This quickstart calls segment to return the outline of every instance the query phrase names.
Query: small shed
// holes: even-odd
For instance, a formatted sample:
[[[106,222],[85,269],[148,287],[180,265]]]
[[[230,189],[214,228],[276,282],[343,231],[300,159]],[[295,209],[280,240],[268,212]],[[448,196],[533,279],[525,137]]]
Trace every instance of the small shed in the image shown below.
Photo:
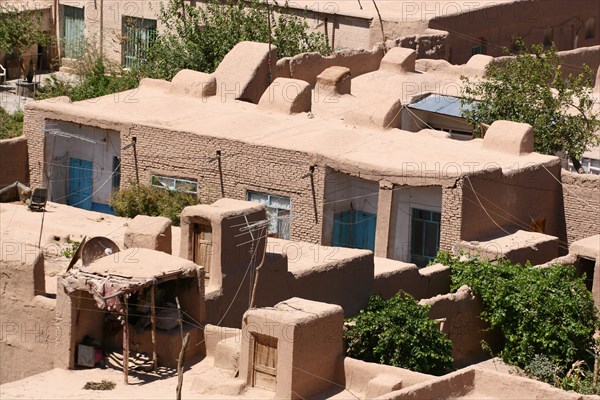
[[[246,380],[247,386],[260,388],[273,391],[275,399],[303,399],[327,390],[336,378],[337,365],[343,356],[343,344],[342,339],[344,314],[340,306],[297,298],[291,298],[272,307],[247,310],[243,318],[242,335],[243,339],[241,348],[239,377]]]
[[[131,248],[98,259],[85,267],[70,270],[60,277],[57,298],[57,317],[63,334],[68,336],[57,344],[64,347],[56,352],[58,359],[57,365],[73,369],[77,363],[77,349],[86,337],[99,344],[104,354],[117,352],[122,353],[122,360],[130,360],[130,354],[147,354],[154,366],[173,368],[177,365],[177,357],[181,347],[181,330],[191,333],[188,357],[200,355],[205,347],[195,345],[202,342],[203,332],[202,325],[205,319],[204,284],[204,269],[191,261],[157,251],[140,248]],[[126,382],[130,363],[122,362]]]

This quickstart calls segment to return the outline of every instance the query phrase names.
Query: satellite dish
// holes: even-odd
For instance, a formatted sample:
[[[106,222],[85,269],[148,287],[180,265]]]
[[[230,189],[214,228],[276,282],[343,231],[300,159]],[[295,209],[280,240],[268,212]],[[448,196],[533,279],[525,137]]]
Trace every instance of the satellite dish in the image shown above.
[[[81,242],[71,260],[66,270],[67,272],[71,269],[72,269],[76,262],[81,258],[81,254],[86,242],[87,238],[88,237],[84,237]]]
[[[106,237],[99,236],[90,239],[86,242],[84,247],[82,251],[82,262],[84,267],[101,258],[116,253],[120,251],[119,247],[110,239]]]

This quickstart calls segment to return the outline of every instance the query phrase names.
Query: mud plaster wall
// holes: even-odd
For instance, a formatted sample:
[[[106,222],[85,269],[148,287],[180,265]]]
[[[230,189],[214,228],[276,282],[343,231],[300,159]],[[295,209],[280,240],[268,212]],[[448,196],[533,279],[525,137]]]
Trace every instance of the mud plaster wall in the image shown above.
[[[0,189],[17,181],[27,184],[29,183],[29,177],[27,153],[27,140],[25,136],[22,136],[10,139],[0,140]]]
[[[317,53],[304,53],[291,57],[283,58],[277,61],[277,76],[286,77],[303,80],[314,86],[316,82],[316,76],[331,66],[342,66],[350,69],[352,78],[366,73],[374,71],[379,69],[379,66],[384,54],[382,46],[378,46],[370,50],[346,50],[337,52],[330,56],[323,56]]]
[[[375,42],[371,50],[363,49],[352,49],[340,50],[329,56],[323,56],[317,53],[303,53],[290,57],[281,58],[276,65],[275,77],[284,77],[303,80],[314,86],[318,75],[326,69],[332,66],[342,66],[350,69],[352,78],[370,72],[378,70],[384,54],[380,36]],[[440,59],[446,59],[446,50],[445,41],[447,34],[443,33],[426,34],[402,36],[386,42],[386,46],[391,47],[397,46],[415,49],[417,53],[417,58]],[[312,101],[324,100],[316,98]],[[351,47],[362,47],[360,46],[347,46]]]
[[[592,86],[596,85],[596,75],[598,68],[600,65],[600,45],[586,47],[567,51],[559,52],[558,54],[562,68],[563,76],[567,76],[571,73],[575,75],[583,72],[582,65],[585,64],[591,69],[592,75]],[[596,25],[600,24],[599,20]]]
[[[450,33],[446,42],[449,54],[449,61],[454,64],[466,63],[472,54],[472,48],[480,44],[482,37],[487,44],[484,53],[495,57],[502,55],[504,47],[511,48],[516,37],[521,36],[529,46],[534,43],[543,43],[546,34],[554,42],[559,50],[570,50],[576,47],[592,46],[600,43],[600,9],[594,1],[582,0],[569,1],[568,11],[565,7],[565,2],[558,0],[548,0],[544,1],[523,1],[500,4],[467,12],[434,18],[429,21],[429,28],[445,30]],[[595,18],[595,37],[585,39],[585,23],[590,18]]]
[[[295,242],[288,242],[287,255],[267,252],[257,285],[255,303],[256,307],[271,307],[277,303],[291,297],[298,297],[308,300],[340,305],[343,309],[346,317],[354,316],[365,306],[374,291],[373,268],[373,258],[371,254],[352,258],[336,260],[334,252],[328,263],[310,271],[288,271],[288,260],[299,256],[298,252],[308,248],[295,247]],[[248,296],[239,296],[232,302],[231,298],[238,287],[241,287],[240,293],[248,293],[247,279],[242,282],[240,274],[224,276],[224,287],[220,290],[207,293],[207,322],[212,323],[221,322],[224,326],[239,327],[244,313],[248,308]],[[221,316],[229,309],[225,317]]]
[[[385,392],[390,392],[389,388],[397,390],[396,384],[402,388],[408,387],[434,378],[430,375],[411,371],[407,369],[399,368],[381,364],[372,363],[348,357],[344,357],[338,364],[336,372],[336,378],[337,382],[345,387],[350,393],[356,393],[367,394],[366,398],[373,398],[383,393],[379,390],[386,388]],[[391,387],[380,384],[386,381],[396,385]]]
[[[397,268],[392,271],[383,273],[376,274],[374,280],[374,291],[386,299],[390,298],[400,291],[406,292],[418,300],[425,299],[435,296],[448,293],[450,290],[450,267],[439,264],[428,266],[423,268],[419,268],[413,264],[404,264],[401,268]]]
[[[467,286],[463,286],[456,293],[440,295],[432,298],[420,301],[421,305],[430,305],[429,315],[430,319],[444,319],[441,326],[441,331],[453,342],[453,349],[454,365],[458,368],[486,359],[490,355],[482,350],[481,341],[484,340],[488,343],[494,344],[499,338],[494,335],[483,331],[489,328],[488,324],[481,320],[480,315],[483,309],[480,299],[475,296]]]
[[[541,218],[545,219],[545,229],[543,233],[556,236],[561,240],[565,240],[565,230],[564,219],[562,215],[562,191],[558,180],[560,175],[560,166],[558,161],[552,165],[543,166],[521,165],[517,173],[505,174],[499,169],[488,172],[476,174],[463,179],[461,239],[466,240],[480,240],[498,235],[504,235],[504,230],[511,231],[518,229],[529,231],[534,220]]]
[[[297,8],[280,8],[273,14],[277,17],[278,13],[293,15],[305,19],[308,26],[307,32],[317,32],[323,34],[326,41],[333,49],[346,48],[368,48],[373,45],[370,40],[370,32],[372,28],[372,21],[370,17],[361,17],[339,14],[338,5],[334,2],[324,3],[320,9],[314,10],[308,10]],[[317,9],[319,4],[315,4]],[[294,6],[293,2],[289,3]]]
[[[7,252],[13,251],[7,247],[7,243],[3,241],[0,268],[0,318],[1,322],[0,327],[0,384],[11,382],[52,369],[55,343],[62,335],[55,323],[55,309],[56,301],[39,295],[34,297],[34,272],[41,271],[42,285],[44,276],[42,260],[36,258],[34,249],[21,251],[18,259],[6,259]]]
[[[561,175],[563,185],[564,213],[566,221],[567,240],[569,245],[575,241],[600,233],[600,176],[588,174],[577,174],[562,170]]]

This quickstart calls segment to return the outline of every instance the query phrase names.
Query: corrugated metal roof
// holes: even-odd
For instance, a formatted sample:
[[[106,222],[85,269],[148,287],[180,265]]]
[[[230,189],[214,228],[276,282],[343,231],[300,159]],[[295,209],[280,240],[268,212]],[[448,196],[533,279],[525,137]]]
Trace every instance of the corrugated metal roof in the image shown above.
[[[461,107],[461,99],[456,97],[439,95],[433,94],[415,103],[407,105],[409,108],[413,109],[426,111],[440,114],[462,118],[463,116],[463,110],[471,110],[471,105],[467,104]]]

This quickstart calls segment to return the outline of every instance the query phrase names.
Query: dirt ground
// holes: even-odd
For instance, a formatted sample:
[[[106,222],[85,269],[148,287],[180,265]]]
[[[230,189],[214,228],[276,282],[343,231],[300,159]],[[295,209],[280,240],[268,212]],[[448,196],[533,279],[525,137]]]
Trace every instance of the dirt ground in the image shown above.
[[[112,369],[63,370],[58,368],[16,382],[0,385],[0,399],[7,399],[151,399],[175,399],[177,380],[176,374],[160,378],[147,374],[129,377],[129,385],[124,385],[122,372]],[[273,398],[273,393],[256,388],[243,389],[242,381],[233,377],[233,371],[224,370],[213,367],[213,359],[208,358],[196,363],[184,373],[184,381],[182,393],[182,399],[236,399],[240,398],[255,399],[261,399]],[[88,382],[100,382],[106,380],[114,382],[117,386],[112,390],[83,390],[84,385]]]

